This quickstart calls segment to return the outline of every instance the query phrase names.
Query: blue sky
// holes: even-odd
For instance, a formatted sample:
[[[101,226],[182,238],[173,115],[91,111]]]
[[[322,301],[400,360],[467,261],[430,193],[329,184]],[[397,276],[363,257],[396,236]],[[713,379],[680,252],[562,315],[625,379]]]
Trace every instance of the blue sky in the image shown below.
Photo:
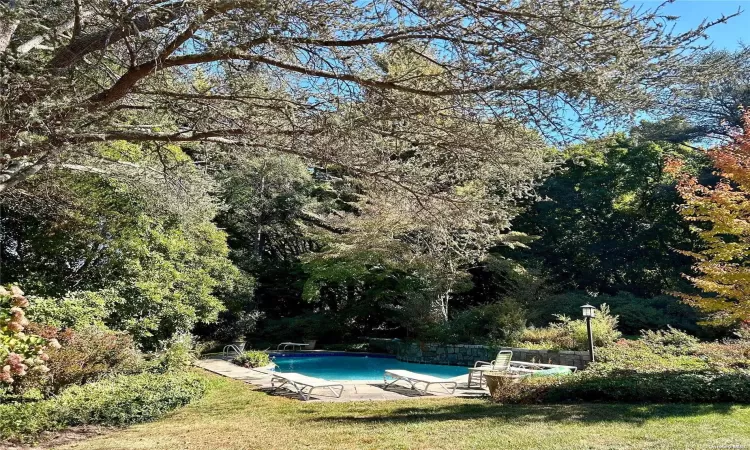
[[[731,50],[737,48],[740,41],[750,45],[750,0],[676,0],[675,2],[666,6],[663,11],[669,15],[679,16],[676,27],[676,31],[685,31],[699,25],[703,19],[714,20],[720,18],[722,14],[727,15],[734,14],[739,8],[743,11],[741,15],[731,19],[725,24],[720,24],[709,30],[710,42],[714,48]],[[631,0],[626,3],[643,6],[651,8],[658,6],[664,0]]]

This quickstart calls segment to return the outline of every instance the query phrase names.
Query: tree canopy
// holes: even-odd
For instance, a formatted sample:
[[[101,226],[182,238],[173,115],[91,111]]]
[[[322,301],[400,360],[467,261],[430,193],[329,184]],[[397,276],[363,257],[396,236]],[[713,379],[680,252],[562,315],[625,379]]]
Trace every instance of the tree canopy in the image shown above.
[[[696,258],[695,265],[696,275],[687,277],[707,295],[683,295],[687,300],[709,315],[711,321],[722,324],[742,322],[747,323],[750,318],[750,262],[748,256],[750,245],[750,113],[744,113],[744,128],[734,132],[732,143],[712,149],[708,153],[721,179],[713,185],[702,185],[695,177],[685,176],[680,185],[680,192],[687,202],[680,212],[692,222],[704,245],[702,249],[686,253]]]
[[[554,293],[569,303],[602,291],[628,312],[639,298],[650,297],[659,320],[641,321],[659,327],[669,321],[667,289],[678,289],[690,258],[673,250],[699,251],[699,239],[675,208],[682,204],[667,163],[678,160],[703,182],[711,183],[699,145],[737,123],[737,106],[747,101],[746,47],[734,53],[704,51],[699,44],[707,29],[729,17],[678,33],[662,7],[633,7],[621,0],[286,0],[0,0],[0,248],[4,264],[0,277],[44,297],[29,314],[61,327],[83,322],[130,331],[142,346],[156,347],[158,342],[192,330],[211,338],[230,339],[260,330],[293,334],[292,324],[315,334],[358,336],[390,330],[395,334],[471,339],[472,332],[510,339],[545,306],[536,304]],[[643,113],[655,120],[620,133]]]

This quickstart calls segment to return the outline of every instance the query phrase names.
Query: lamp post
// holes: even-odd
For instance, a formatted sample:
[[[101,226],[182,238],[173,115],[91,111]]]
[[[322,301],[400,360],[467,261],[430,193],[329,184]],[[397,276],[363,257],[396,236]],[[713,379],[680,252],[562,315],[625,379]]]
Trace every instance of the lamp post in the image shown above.
[[[582,313],[586,320],[590,358],[591,362],[594,362],[594,347],[592,330],[591,325],[591,318],[595,317],[595,313],[596,307],[587,304],[582,307]]]

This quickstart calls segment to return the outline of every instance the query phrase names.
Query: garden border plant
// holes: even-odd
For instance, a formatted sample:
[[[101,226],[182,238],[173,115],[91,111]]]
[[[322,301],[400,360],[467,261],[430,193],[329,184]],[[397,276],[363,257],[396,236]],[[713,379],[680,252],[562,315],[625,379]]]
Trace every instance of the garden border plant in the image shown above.
[[[272,363],[268,354],[262,351],[254,350],[250,350],[242,353],[242,354],[236,356],[231,360],[235,364],[247,368],[257,368],[266,366]]]
[[[147,373],[136,375],[121,375],[81,386],[72,386],[56,397],[46,400],[27,402],[15,402],[0,405],[0,443],[4,440],[15,442],[33,442],[42,432],[58,430],[71,426],[92,424],[116,426],[130,425],[155,419],[174,409],[185,405],[203,396],[207,387],[206,378],[195,372],[185,371],[176,373],[162,374]]]
[[[693,337],[674,328],[664,331],[652,332],[644,331],[640,340],[635,341],[619,340],[616,345],[598,350],[598,360],[584,371],[565,377],[528,378],[516,383],[510,383],[493,392],[494,401],[506,403],[544,403],[592,401],[665,403],[669,402],[694,403],[733,402],[750,404],[750,341],[740,339],[709,343],[700,343]]]

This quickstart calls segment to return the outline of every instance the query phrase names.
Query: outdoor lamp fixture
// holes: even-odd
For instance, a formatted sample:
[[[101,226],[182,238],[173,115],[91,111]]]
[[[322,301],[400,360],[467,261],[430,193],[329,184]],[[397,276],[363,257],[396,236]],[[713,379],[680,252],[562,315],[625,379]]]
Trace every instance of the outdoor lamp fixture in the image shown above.
[[[590,357],[591,362],[594,362],[594,350],[593,337],[591,325],[591,320],[595,315],[596,308],[591,305],[587,304],[582,307],[582,313],[586,320],[588,336],[588,340]]]

